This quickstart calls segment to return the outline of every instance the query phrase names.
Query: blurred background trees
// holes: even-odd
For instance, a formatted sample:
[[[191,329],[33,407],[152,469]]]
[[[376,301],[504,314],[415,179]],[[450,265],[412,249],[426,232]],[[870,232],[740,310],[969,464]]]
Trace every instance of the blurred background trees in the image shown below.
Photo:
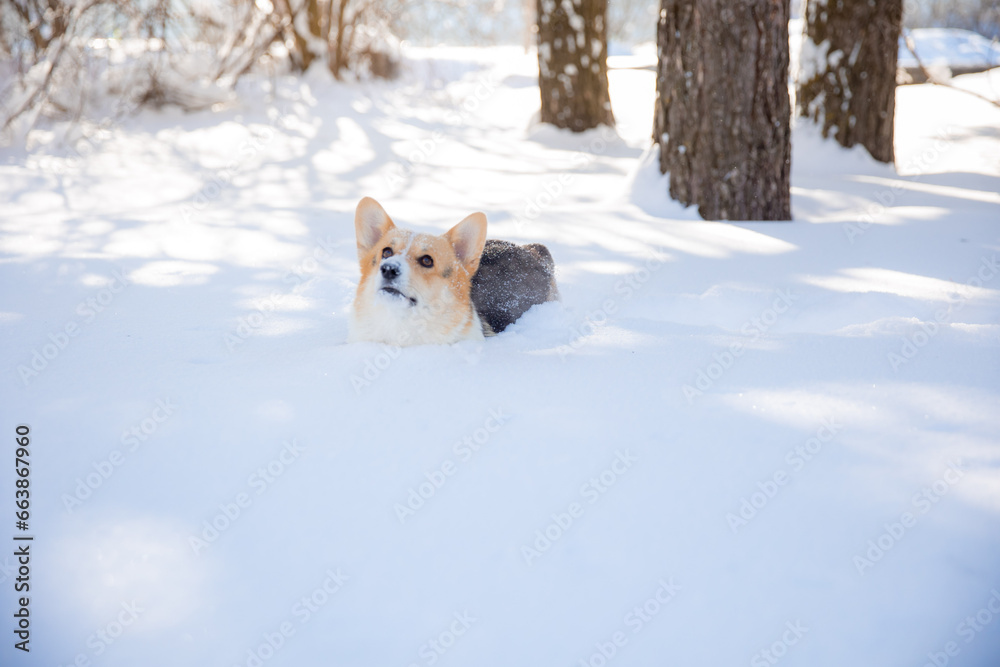
[[[0,0],[0,127],[5,141],[44,121],[72,121],[83,118],[111,124],[142,106],[175,105],[185,109],[208,108],[233,98],[233,89],[249,72],[269,76],[300,73],[322,66],[338,78],[390,77],[400,73],[400,42],[418,46],[457,45],[536,44],[536,0],[260,0]],[[972,29],[988,37],[1000,37],[1000,5],[994,0],[907,0],[903,19],[904,27],[947,26]],[[615,0],[607,4],[604,27],[609,55],[625,53],[636,43],[655,43],[660,0]],[[801,0],[791,0],[792,15],[800,11]]]
[[[903,0],[882,0],[874,3],[867,0],[845,0],[829,3],[824,0],[808,0],[805,14],[805,29],[797,88],[798,113],[819,124],[824,137],[832,137],[844,147],[862,144],[875,159],[889,163],[894,161],[894,118],[898,47],[902,24]]]
[[[106,118],[129,113],[139,106],[172,104],[188,110],[206,108],[225,100],[240,78],[254,69],[302,73],[319,61],[338,79],[348,75],[389,77],[395,74],[399,56],[393,29],[403,0],[154,0],[145,3],[128,0],[5,0],[0,3],[0,126],[5,130],[18,121],[32,125],[40,116],[58,120],[76,119],[88,115]]]
[[[537,0],[537,16],[539,83],[541,102],[541,121],[578,132],[602,125],[614,126],[614,121],[608,87],[607,64],[608,47],[607,38],[607,0],[588,0],[584,2],[565,0]]]

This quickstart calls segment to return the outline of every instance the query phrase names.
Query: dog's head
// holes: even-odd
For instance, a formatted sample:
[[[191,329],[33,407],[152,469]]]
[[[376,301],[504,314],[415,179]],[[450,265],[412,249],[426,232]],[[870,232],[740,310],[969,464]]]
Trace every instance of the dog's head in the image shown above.
[[[357,205],[355,223],[361,278],[355,303],[355,317],[362,330],[357,336],[362,339],[395,342],[408,337],[414,342],[452,342],[466,335],[452,336],[454,331],[461,329],[474,311],[470,295],[472,278],[478,269],[485,242],[487,222],[484,214],[474,212],[441,236],[418,233],[396,227],[384,209],[373,199],[366,197]],[[366,328],[374,331],[397,330],[387,334],[363,333]]]

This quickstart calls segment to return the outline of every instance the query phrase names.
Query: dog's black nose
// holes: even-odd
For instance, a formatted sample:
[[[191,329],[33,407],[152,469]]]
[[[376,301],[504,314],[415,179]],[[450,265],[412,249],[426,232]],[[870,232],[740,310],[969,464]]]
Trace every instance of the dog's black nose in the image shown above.
[[[383,264],[380,269],[382,275],[385,280],[388,281],[394,280],[400,273],[399,267],[395,264]]]

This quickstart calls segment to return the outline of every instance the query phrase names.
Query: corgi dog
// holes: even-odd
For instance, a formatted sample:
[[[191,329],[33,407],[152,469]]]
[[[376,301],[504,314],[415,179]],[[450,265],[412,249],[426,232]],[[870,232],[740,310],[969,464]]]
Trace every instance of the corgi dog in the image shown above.
[[[372,341],[396,345],[445,344],[466,340],[481,340],[504,330],[532,306],[559,298],[554,276],[554,262],[547,248],[539,244],[520,246],[504,241],[486,240],[487,220],[483,212],[472,213],[441,236],[415,232],[397,227],[379,203],[367,196],[358,203],[355,216],[355,228],[361,276],[354,301],[349,341]]]

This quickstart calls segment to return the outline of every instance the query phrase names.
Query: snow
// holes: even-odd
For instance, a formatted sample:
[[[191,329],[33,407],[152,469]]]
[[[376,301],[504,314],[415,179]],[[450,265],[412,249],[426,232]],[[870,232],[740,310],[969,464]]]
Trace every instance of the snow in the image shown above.
[[[948,67],[952,69],[987,69],[1000,66],[1000,45],[972,31],[946,28],[925,28],[909,30],[907,34],[925,67]],[[918,62],[907,46],[905,37],[900,37],[898,66],[905,68],[918,68]]]
[[[77,156],[52,146],[0,152],[4,431],[30,424],[33,542],[30,661],[4,642],[2,664],[189,665],[712,665],[924,665],[944,656],[959,667],[993,667],[1000,652],[1000,442],[1000,281],[997,264],[1000,199],[1000,109],[957,90],[918,84],[897,91],[897,170],[823,140],[802,120],[793,130],[793,223],[707,223],[669,199],[649,139],[655,73],[623,69],[609,74],[617,126],[577,135],[535,125],[537,61],[515,49],[413,51],[401,82],[336,84],[318,72],[303,80],[278,79],[272,100],[244,85],[240,102],[215,113],[145,112],[116,126]],[[349,309],[358,277],[352,210],[364,195],[378,198],[399,225],[440,234],[474,210],[488,214],[491,237],[547,244],[556,260],[562,302],[536,307],[510,330],[485,342],[407,348],[345,343]],[[995,96],[995,74],[956,77],[956,84]],[[14,560],[8,548],[0,576],[11,591]],[[7,465],[2,503],[11,508],[13,474]],[[4,595],[5,633],[12,627],[13,595]]]

